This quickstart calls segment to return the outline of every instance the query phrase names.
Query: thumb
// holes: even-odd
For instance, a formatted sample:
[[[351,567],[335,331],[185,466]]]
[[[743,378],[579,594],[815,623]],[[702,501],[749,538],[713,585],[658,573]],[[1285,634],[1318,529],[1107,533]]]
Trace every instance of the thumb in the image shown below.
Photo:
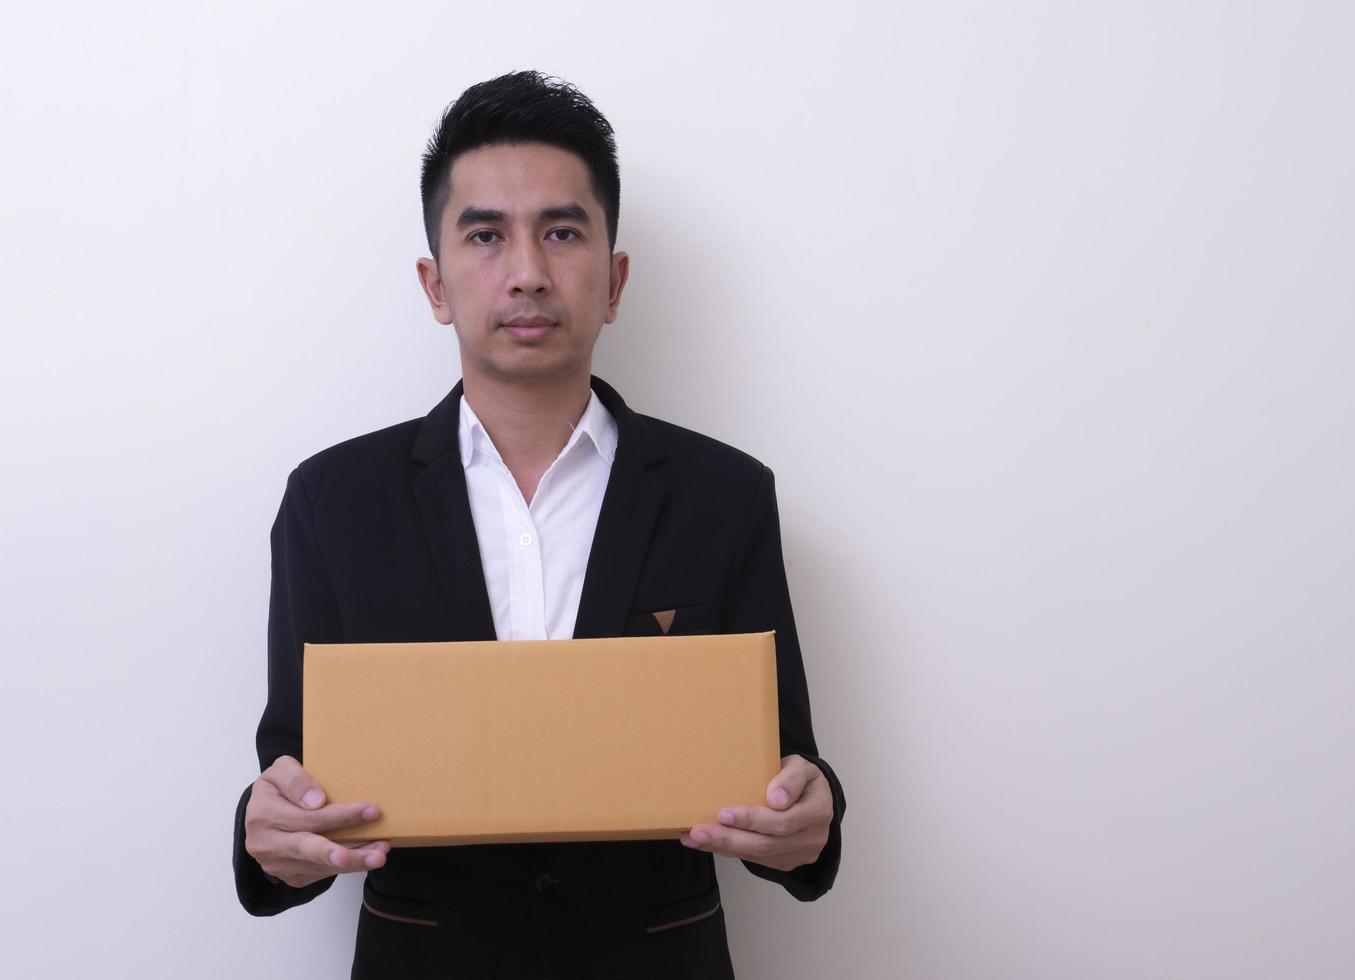
[[[268,769],[265,774],[287,800],[295,805],[312,810],[317,809],[326,803],[326,793],[310,774],[306,772],[295,758],[285,755],[279,757]]]
[[[769,783],[766,796],[768,805],[774,810],[784,810],[798,800],[803,794],[805,787],[818,771],[816,767],[797,755],[783,757],[781,770]]]

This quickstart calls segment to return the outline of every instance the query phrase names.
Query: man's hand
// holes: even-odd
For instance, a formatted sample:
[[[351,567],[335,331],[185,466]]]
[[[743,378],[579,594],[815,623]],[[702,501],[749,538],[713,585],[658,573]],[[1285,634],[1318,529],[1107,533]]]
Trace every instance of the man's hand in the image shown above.
[[[384,865],[390,846],[388,841],[373,841],[349,845],[337,844],[320,835],[324,832],[359,825],[379,818],[379,808],[369,803],[325,803],[325,792],[294,758],[286,755],[280,757],[254,782],[245,813],[245,849],[267,873],[298,889],[335,874],[378,868]]]
[[[788,871],[816,860],[827,842],[833,813],[831,789],[819,768],[798,754],[781,758],[782,768],[769,784],[766,793],[767,806],[732,806],[721,809],[718,815],[719,824],[698,823],[680,839],[685,846],[749,861],[783,871]]]

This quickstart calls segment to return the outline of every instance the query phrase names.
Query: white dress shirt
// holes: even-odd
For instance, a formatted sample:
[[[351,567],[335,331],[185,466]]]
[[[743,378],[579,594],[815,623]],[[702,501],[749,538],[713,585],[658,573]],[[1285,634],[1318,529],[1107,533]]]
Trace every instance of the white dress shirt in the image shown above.
[[[592,391],[587,406],[563,449],[542,476],[529,507],[483,425],[463,396],[460,401],[459,447],[497,639],[572,639],[592,540],[618,442],[617,422]]]

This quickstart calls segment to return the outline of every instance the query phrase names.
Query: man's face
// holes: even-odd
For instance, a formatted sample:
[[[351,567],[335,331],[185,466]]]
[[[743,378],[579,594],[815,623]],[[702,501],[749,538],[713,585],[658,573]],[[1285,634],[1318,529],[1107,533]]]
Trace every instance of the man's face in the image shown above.
[[[626,253],[610,254],[602,205],[591,192],[586,163],[573,153],[542,143],[483,146],[458,156],[451,167],[451,194],[441,219],[439,260],[418,259],[419,277],[438,321],[455,326],[461,350],[463,374],[514,382],[552,381],[589,375],[592,350],[603,323],[614,322],[628,271]]]

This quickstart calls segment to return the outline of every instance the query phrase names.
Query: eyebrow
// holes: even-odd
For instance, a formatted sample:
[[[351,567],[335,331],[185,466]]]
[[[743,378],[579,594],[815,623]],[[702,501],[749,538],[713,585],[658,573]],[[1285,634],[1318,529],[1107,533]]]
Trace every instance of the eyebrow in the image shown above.
[[[538,220],[573,220],[588,224],[590,220],[584,208],[573,201],[567,204],[556,205],[542,209],[538,214]],[[478,207],[473,205],[467,207],[460,212],[457,221],[458,227],[479,223],[503,223],[506,219],[505,213],[498,209]]]

